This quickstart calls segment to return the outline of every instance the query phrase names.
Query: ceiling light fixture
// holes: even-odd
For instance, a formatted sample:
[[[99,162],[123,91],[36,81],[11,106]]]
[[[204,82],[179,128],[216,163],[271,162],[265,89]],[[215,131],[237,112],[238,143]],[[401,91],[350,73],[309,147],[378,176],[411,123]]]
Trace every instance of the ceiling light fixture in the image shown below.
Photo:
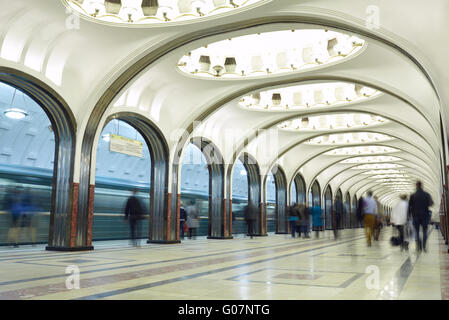
[[[390,147],[376,146],[365,146],[361,147],[348,147],[340,148],[329,151],[324,154],[329,155],[335,155],[339,156],[346,155],[356,155],[373,154],[390,153],[400,151],[398,150]]]
[[[346,105],[350,103],[354,103],[379,96],[381,92],[376,90],[372,90],[369,95],[364,95],[355,92],[358,85],[349,83],[339,82],[327,82],[323,83],[292,86],[258,92],[258,96],[262,98],[258,102],[252,99],[253,94],[242,97],[239,101],[239,106],[256,111],[290,111],[321,107],[337,106]],[[339,88],[343,88],[346,93],[341,95],[337,94]],[[281,100],[272,101],[272,96],[276,94]],[[378,120],[376,118],[369,120],[369,116],[363,119],[369,122]],[[200,70],[208,69],[209,66]],[[350,100],[345,98],[351,96]]]
[[[17,92],[17,89],[14,89],[14,91],[10,105],[12,106],[12,108],[5,110],[4,113],[5,116],[11,119],[18,120],[22,119],[28,116],[28,114],[25,110],[18,108],[14,106],[14,100],[16,96]],[[23,102],[26,107],[25,95],[23,95]]]
[[[350,114],[346,113],[344,114],[332,113],[334,114],[329,114],[314,116],[308,116],[307,121],[303,121],[302,118],[298,118],[282,122],[277,125],[278,128],[289,131],[312,131],[319,130],[317,131],[334,130],[352,128],[359,128],[369,126],[375,126],[384,124],[386,121],[380,121],[381,117],[370,118],[369,115],[356,113]],[[376,141],[375,137],[380,138],[385,138],[393,139],[390,137],[385,135],[368,133],[366,135],[356,136],[354,132],[354,141],[361,141],[362,136],[366,140]],[[331,142],[335,138],[344,144],[344,136],[336,134],[334,135],[328,135]],[[368,116],[369,120],[363,118],[364,115]],[[363,124],[362,121],[368,121],[367,124]],[[314,139],[309,143],[313,143]]]
[[[353,144],[370,143],[382,141],[389,141],[395,139],[392,137],[387,135],[374,133],[362,132],[354,132],[356,133],[333,134],[320,136],[309,140],[307,143],[312,145],[339,144]]]
[[[27,115],[28,117],[28,113],[21,109],[17,108],[12,108],[5,111],[4,112],[5,116],[9,118],[17,120],[25,118]]]
[[[391,156],[368,156],[366,157],[357,157],[344,160],[339,163],[341,163],[345,164],[358,163],[377,163],[390,162],[399,161],[403,159]]]
[[[226,71],[218,76],[220,78],[264,77],[273,74],[280,74],[314,67],[340,60],[359,51],[366,41],[357,37],[333,31],[314,29],[304,29],[302,30],[287,30],[268,32],[246,35],[215,42],[193,50],[179,59],[178,66],[181,71],[200,77],[217,78],[216,74],[212,68],[204,70],[199,67],[199,57],[205,55],[215,58],[217,63],[212,66],[221,65]],[[358,95],[353,89],[348,95],[346,90],[342,90],[341,100],[350,101]],[[339,51],[327,50],[327,42],[337,40]],[[225,66],[227,57],[234,57],[235,68],[226,70]],[[325,103],[324,93],[316,93],[314,98]],[[371,93],[369,89],[360,92],[360,96]],[[266,43],[270,43],[268,50]]]
[[[151,1],[133,0],[62,0],[68,7],[77,11],[84,15],[100,21],[122,24],[157,24],[175,21],[183,21],[197,19],[206,16],[212,16],[217,14],[229,12],[241,7],[245,7],[261,1],[262,0],[156,0]]]

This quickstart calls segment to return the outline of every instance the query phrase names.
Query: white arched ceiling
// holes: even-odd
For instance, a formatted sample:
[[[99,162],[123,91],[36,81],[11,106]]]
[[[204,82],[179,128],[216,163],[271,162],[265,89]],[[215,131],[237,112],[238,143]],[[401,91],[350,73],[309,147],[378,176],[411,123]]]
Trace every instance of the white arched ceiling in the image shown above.
[[[329,183],[333,189],[340,187],[343,193],[360,193],[356,173],[337,162],[340,157],[328,156],[322,153],[330,147],[303,144],[310,138],[336,131],[312,132],[290,132],[278,131],[275,142],[267,144],[267,132],[255,132],[275,128],[278,123],[293,117],[331,112],[364,112],[381,116],[391,121],[380,126],[360,130],[388,134],[396,139],[381,144],[401,150],[396,154],[411,169],[421,168],[419,178],[425,179],[425,185],[437,201],[443,184],[442,157],[448,154],[443,146],[440,127],[440,113],[443,118],[444,133],[449,116],[446,110],[449,92],[441,90],[449,85],[449,78],[444,72],[449,55],[449,45],[446,41],[449,24],[444,13],[448,12],[449,4],[444,0],[434,0],[431,7],[419,0],[398,1],[344,0],[338,2],[330,0],[298,1],[280,0],[263,2],[254,8],[214,18],[204,18],[194,22],[174,23],[153,27],[143,26],[117,27],[80,19],[66,10],[61,1],[32,0],[0,1],[2,23],[0,27],[0,65],[23,71],[43,81],[63,97],[72,110],[78,125],[77,160],[85,126],[94,107],[105,92],[111,91],[116,95],[104,114],[97,132],[97,140],[105,119],[116,112],[131,111],[147,117],[157,125],[167,139],[171,152],[175,151],[181,133],[192,124],[196,128],[187,135],[204,137],[211,140],[222,152],[227,164],[232,165],[234,158],[244,151],[261,157],[263,175],[276,163],[281,164],[290,182],[299,169],[302,173],[308,188],[315,178],[323,189]],[[184,74],[177,69],[178,60],[189,51],[215,41],[252,33],[305,28],[320,28],[320,21],[328,26],[345,26],[343,32],[351,33],[351,29],[365,32],[366,47],[357,54],[340,63],[310,70],[265,78],[234,80],[202,79]],[[326,82],[335,80],[364,84],[385,93],[378,97],[344,106],[286,112],[259,112],[246,110],[237,104],[241,96],[268,89],[302,83]],[[152,53],[161,55],[151,65],[139,67],[142,71],[117,88],[111,85],[142,58]],[[262,24],[286,17],[297,17],[297,22]],[[75,168],[75,181],[79,172],[78,163]],[[96,163],[94,149],[92,162]],[[369,26],[374,21],[380,25]],[[349,129],[340,132],[357,131]],[[407,23],[411,18],[415,23]]]

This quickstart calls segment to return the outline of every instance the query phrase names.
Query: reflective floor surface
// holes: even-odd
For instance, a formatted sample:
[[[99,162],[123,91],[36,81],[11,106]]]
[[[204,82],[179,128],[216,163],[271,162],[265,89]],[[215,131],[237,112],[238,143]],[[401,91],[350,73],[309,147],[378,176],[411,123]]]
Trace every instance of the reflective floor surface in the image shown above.
[[[273,299],[277,300],[330,299],[344,300],[351,299],[449,299],[449,255],[438,230],[431,229],[427,253],[416,254],[414,242],[410,246],[409,252],[403,252],[397,247],[392,247],[389,242],[392,232],[392,227],[385,227],[382,231],[380,240],[367,248],[363,229],[342,230],[338,240],[334,240],[332,232],[321,233],[320,238],[300,239],[285,235],[270,234],[266,237],[249,238],[240,236],[230,240],[209,240],[203,237],[195,240],[184,240],[181,244],[167,245],[146,244],[142,239],[142,247],[132,247],[125,241],[95,242],[95,251],[66,253],[45,251],[45,246],[22,246],[18,248],[0,247],[0,299],[147,299],[182,300]]]

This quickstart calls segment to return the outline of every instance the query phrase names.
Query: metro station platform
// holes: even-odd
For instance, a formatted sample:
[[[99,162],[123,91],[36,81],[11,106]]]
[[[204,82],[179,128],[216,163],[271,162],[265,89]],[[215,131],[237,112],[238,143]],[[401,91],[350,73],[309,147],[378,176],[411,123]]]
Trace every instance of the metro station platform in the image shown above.
[[[449,299],[449,257],[440,232],[432,227],[429,231],[428,249],[426,253],[417,254],[414,243],[410,244],[409,252],[401,252],[398,247],[392,247],[389,241],[393,228],[387,227],[382,230],[380,239],[371,247],[367,247],[363,229],[340,230],[340,239],[335,240],[331,231],[320,233],[320,238],[300,239],[288,235],[270,234],[266,237],[253,238],[238,236],[231,240],[213,240],[200,237],[194,240],[184,240],[181,244],[171,245],[147,244],[142,240],[142,247],[131,247],[127,241],[106,241],[93,243],[95,250],[84,252],[58,252],[46,251],[43,245],[14,248],[0,247],[0,299],[36,300],[106,299],[121,300],[135,299],[154,300],[306,300],[312,299],[329,300],[432,300]],[[65,272],[68,266],[79,268],[80,289],[68,289],[66,282],[72,274]]]

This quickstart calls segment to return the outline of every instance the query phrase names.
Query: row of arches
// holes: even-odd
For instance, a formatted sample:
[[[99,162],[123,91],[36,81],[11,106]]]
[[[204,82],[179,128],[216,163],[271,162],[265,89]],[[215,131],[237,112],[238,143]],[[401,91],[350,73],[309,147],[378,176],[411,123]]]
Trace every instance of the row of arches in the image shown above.
[[[73,182],[73,175],[76,125],[72,114],[61,98],[42,83],[30,81],[27,77],[5,72],[1,74],[0,81],[22,91],[39,104],[50,120],[55,142],[54,162],[49,223],[48,250],[83,250],[92,249],[93,236],[96,189],[101,186],[101,181],[96,181],[98,185],[90,183],[92,179],[88,159],[81,158],[81,171],[88,170],[89,174],[80,174],[90,179],[87,183],[81,179],[80,183]],[[161,131],[149,120],[137,114],[126,112],[121,112],[109,117],[105,122],[103,130],[113,121],[121,121],[136,130],[147,147],[149,156],[145,165],[149,167],[148,200],[148,210],[150,214],[148,226],[148,242],[161,243],[175,243],[180,241],[179,221],[180,217],[181,194],[179,185],[180,161],[174,161],[172,167],[169,166],[170,160],[168,145]],[[233,209],[231,186],[233,167],[226,168],[222,154],[211,140],[200,137],[193,137],[189,142],[200,150],[205,159],[209,178],[208,185],[208,238],[223,239],[232,237]],[[323,206],[325,225],[328,230],[332,225],[331,218],[333,202],[332,189],[328,186],[322,200],[320,187],[316,179],[310,188],[308,202],[306,184],[300,173],[296,175],[292,181],[288,184],[284,170],[278,165],[274,165],[271,171],[274,180],[275,190],[274,216],[275,233],[288,233],[287,207],[292,202]],[[268,233],[266,188],[268,177],[262,174],[256,159],[247,153],[243,153],[238,157],[247,172],[247,202],[259,208],[259,213],[256,225],[256,234],[262,236]],[[348,195],[345,202],[348,214],[340,228],[354,227],[353,209],[356,204],[356,198],[351,202]],[[176,156],[181,159],[183,149]],[[171,172],[171,190],[168,181]],[[336,192],[342,200],[341,191]],[[288,195],[290,189],[290,202]],[[82,148],[87,148],[84,143]]]

